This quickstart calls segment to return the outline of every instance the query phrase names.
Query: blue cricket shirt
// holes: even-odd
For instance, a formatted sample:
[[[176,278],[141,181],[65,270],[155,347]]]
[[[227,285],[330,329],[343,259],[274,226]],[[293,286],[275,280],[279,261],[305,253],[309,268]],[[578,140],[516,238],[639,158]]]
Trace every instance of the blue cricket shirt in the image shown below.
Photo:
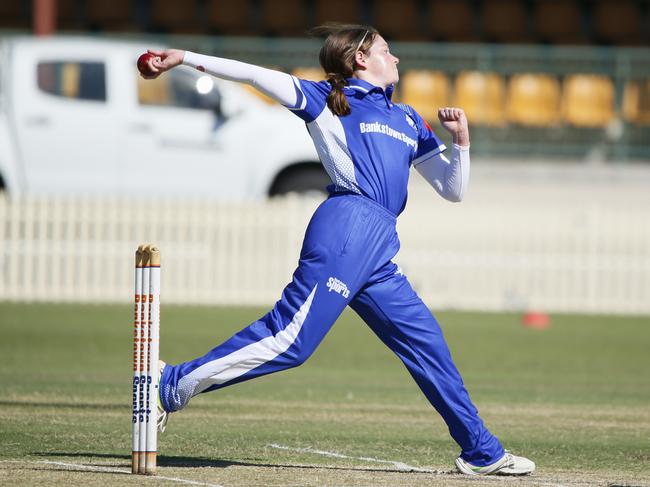
[[[429,125],[411,106],[391,102],[393,87],[389,87],[385,90],[358,78],[347,78],[348,85],[343,89],[351,110],[350,115],[337,117],[328,109],[326,100],[332,88],[327,81],[315,82],[294,78],[297,97],[296,105],[289,108],[306,123],[320,159],[333,182],[329,192],[352,192],[364,195],[378,203],[397,216],[406,206],[408,177],[411,164],[430,158],[446,149]]]

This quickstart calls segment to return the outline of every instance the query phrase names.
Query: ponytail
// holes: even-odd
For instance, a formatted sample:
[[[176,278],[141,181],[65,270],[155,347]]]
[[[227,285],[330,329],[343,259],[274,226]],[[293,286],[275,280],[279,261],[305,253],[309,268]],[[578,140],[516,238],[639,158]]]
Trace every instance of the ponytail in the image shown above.
[[[347,84],[343,75],[335,73],[328,73],[327,80],[330,84],[332,88],[327,98],[327,105],[334,115],[341,116],[345,116],[351,113],[350,107],[347,99],[343,91],[344,86]]]
[[[372,26],[333,24],[326,24],[310,30],[310,34],[321,37],[325,37],[324,43],[319,54],[319,61],[327,76],[326,80],[331,84],[331,90],[327,98],[327,106],[335,116],[346,116],[352,112],[343,90],[347,83],[346,79],[353,76],[356,66],[355,60],[357,51],[368,52],[378,32]]]

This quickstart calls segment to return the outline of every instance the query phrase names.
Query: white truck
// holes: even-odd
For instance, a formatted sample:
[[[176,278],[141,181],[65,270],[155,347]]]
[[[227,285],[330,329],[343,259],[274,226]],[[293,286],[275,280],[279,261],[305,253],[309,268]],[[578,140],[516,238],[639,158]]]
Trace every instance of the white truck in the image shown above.
[[[0,184],[9,195],[32,194],[98,194],[179,197],[187,196],[228,200],[258,199],[289,192],[321,192],[329,182],[302,121],[280,105],[267,103],[241,85],[216,79],[185,67],[176,68],[154,81],[145,81],[138,74],[135,61],[148,45],[79,37],[10,37],[0,39]]]

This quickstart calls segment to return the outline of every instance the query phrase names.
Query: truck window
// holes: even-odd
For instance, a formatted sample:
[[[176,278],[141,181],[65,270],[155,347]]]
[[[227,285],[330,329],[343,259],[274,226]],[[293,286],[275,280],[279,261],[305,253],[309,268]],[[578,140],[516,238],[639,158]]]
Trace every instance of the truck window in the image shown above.
[[[220,104],[220,94],[213,78],[207,75],[197,75],[193,70],[189,70],[178,67],[153,80],[146,80],[138,76],[138,100],[141,105],[171,107],[193,109],[213,110],[218,111]]]
[[[106,91],[105,68],[104,63],[98,62],[74,61],[49,61],[37,63],[37,76],[38,88],[44,92],[56,96],[81,100],[100,101],[106,101]]]

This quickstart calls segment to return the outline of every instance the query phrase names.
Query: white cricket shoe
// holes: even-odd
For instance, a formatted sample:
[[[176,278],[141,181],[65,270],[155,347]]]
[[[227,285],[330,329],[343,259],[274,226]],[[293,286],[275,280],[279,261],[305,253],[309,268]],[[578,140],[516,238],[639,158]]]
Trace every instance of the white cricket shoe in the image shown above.
[[[458,469],[461,473],[468,475],[489,475],[493,474],[502,475],[526,475],[535,471],[535,463],[525,457],[515,456],[507,451],[502,458],[490,465],[480,467],[474,466],[459,457],[455,462]]]
[[[159,432],[164,432],[168,421],[169,413],[165,411],[162,405],[160,397],[160,379],[166,365],[165,361],[159,360],[158,363],[159,372],[158,379],[159,391],[158,395],[157,408],[157,427]]]

